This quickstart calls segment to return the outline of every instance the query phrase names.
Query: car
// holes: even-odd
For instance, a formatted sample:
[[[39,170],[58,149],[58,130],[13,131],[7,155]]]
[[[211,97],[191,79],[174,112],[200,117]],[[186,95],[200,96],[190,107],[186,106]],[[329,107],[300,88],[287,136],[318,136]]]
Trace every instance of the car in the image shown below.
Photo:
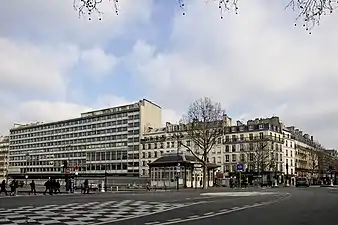
[[[309,187],[310,185],[308,179],[305,177],[299,177],[297,178],[296,179],[296,187]]]

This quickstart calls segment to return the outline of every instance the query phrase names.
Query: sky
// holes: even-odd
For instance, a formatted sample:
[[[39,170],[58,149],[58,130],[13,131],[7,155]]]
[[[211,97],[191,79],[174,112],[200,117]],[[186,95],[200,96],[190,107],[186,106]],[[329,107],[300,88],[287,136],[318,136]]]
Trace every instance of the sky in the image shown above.
[[[101,21],[94,14],[92,20],[79,16],[73,7],[73,0],[37,0],[31,1],[13,0],[2,2],[0,20],[0,133],[6,135],[14,123],[44,122],[79,117],[81,112],[133,102],[146,98],[162,106],[163,112],[163,121],[177,122],[188,107],[191,102],[204,96],[210,97],[213,101],[221,103],[227,114],[235,120],[246,120],[259,117],[279,116],[286,125],[293,125],[310,134],[327,148],[338,148],[338,62],[338,28],[335,24],[338,20],[338,11],[322,19],[320,26],[316,27],[310,36],[301,26],[294,26],[296,12],[283,9],[289,0],[271,0],[239,1],[239,13],[226,12],[221,20],[218,4],[211,0],[185,0],[185,16],[176,0],[119,0],[119,15],[116,16],[113,4],[107,0],[98,8],[103,12]]]

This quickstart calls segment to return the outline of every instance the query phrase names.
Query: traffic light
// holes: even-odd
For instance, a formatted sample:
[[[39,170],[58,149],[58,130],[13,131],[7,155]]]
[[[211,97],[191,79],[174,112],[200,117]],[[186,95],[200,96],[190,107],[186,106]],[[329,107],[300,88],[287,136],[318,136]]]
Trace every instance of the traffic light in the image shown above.
[[[68,164],[67,160],[64,160],[63,163],[63,168],[66,169],[68,168]]]

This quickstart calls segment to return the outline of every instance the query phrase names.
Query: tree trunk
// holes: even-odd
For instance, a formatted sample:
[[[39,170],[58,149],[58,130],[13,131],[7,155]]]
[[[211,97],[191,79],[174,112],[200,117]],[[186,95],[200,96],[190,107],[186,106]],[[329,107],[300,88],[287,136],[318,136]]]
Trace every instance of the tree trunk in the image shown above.
[[[208,176],[207,165],[205,165],[207,164],[203,165],[203,189],[207,189],[208,187]]]

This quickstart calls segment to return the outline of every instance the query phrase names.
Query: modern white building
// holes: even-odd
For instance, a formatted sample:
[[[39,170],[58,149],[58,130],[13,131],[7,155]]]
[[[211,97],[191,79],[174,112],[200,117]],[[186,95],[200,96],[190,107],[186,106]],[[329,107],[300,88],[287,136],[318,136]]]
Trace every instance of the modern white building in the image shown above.
[[[9,137],[7,136],[0,136],[0,182],[5,179],[7,178],[8,168],[8,158],[9,152],[8,154],[9,148]]]
[[[161,127],[162,120],[161,115],[161,108],[157,105],[148,100],[144,99],[132,104],[88,112],[82,113],[80,117],[66,120],[47,123],[40,123],[21,125],[17,125],[10,130],[9,167],[9,176],[21,178],[27,176],[31,178],[43,178],[55,176],[66,173],[72,174],[78,171],[78,174],[84,176],[101,176],[106,173],[113,175],[118,175],[139,176],[139,153],[140,139],[145,130],[149,127]]]

